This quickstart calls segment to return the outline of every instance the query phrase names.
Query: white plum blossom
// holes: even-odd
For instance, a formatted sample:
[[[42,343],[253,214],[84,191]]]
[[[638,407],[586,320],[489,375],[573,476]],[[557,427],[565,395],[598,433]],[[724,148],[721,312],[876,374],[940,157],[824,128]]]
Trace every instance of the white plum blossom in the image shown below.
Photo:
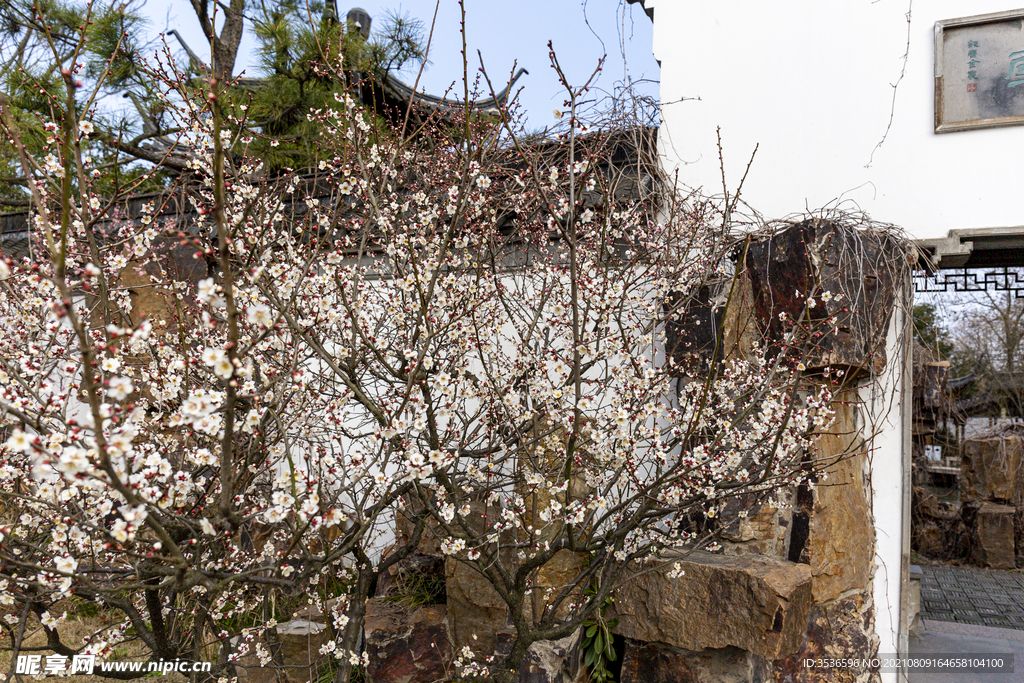
[[[14,429],[5,446],[13,452],[22,453],[26,453],[32,450],[33,439],[26,433],[19,429]]]
[[[213,278],[205,278],[198,283],[197,290],[199,298],[206,303],[210,303],[216,296],[218,288]]]
[[[269,523],[273,524],[284,520],[288,515],[288,510],[282,507],[275,506],[268,509],[263,515],[265,520]]]
[[[448,538],[442,542],[441,547],[442,553],[449,556],[454,555],[466,548],[466,541],[460,538],[456,539]]]
[[[273,318],[270,307],[261,303],[248,307],[246,314],[249,322],[265,327],[269,327],[273,323]]]
[[[107,395],[116,400],[123,400],[134,391],[134,385],[131,379],[126,377],[113,377],[108,382]]]
[[[70,574],[74,572],[78,565],[76,558],[65,556],[55,558],[54,562],[55,570],[63,574]]]

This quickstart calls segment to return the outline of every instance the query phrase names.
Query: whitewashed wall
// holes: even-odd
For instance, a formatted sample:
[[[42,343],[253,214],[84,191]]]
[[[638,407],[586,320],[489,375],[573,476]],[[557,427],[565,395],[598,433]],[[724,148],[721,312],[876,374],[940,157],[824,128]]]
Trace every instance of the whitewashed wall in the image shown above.
[[[888,367],[874,382],[863,387],[861,393],[864,426],[866,433],[876,435],[871,439],[868,461],[871,486],[870,499],[875,528],[873,595],[876,633],[879,638],[878,655],[907,654],[906,632],[901,633],[901,620],[904,561],[904,554],[909,548],[905,534],[908,511],[909,462],[905,449],[909,397],[904,394],[906,374],[906,351],[900,341],[906,322],[905,311],[899,306],[893,314],[886,343]],[[881,673],[883,683],[903,682],[894,671]]]
[[[1024,149],[1024,126],[935,135],[934,131],[934,22],[941,20],[1020,8],[1024,3],[987,0],[921,0],[913,1],[908,43],[907,13],[912,0],[785,0],[776,3],[759,0],[645,0],[645,7],[654,10],[654,55],[661,62],[662,146],[668,168],[678,168],[680,183],[713,194],[723,193],[715,130],[720,125],[728,184],[733,191],[756,145],[761,145],[742,193],[748,204],[771,219],[848,200],[876,219],[901,225],[917,238],[943,237],[949,229],[1024,225],[1018,202],[1018,164]],[[894,106],[892,84],[898,83]]]

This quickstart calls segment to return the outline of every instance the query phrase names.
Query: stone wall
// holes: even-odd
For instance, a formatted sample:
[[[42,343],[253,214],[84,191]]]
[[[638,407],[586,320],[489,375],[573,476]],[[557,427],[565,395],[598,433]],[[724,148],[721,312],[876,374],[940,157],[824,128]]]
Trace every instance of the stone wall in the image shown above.
[[[1021,469],[1024,464],[1024,437],[1011,431],[989,437],[965,440],[961,447],[960,495],[962,523],[967,532],[969,556],[975,564],[998,569],[1015,569],[1017,557],[1024,556],[1024,476]]]
[[[871,506],[870,470],[861,422],[858,392],[852,386],[835,394],[835,420],[817,440],[812,466],[823,469],[811,484],[777,495],[778,505],[738,500],[723,512],[722,544],[725,555],[773,557],[792,576],[802,568],[809,578],[806,612],[791,608],[789,619],[806,613],[798,638],[775,650],[764,649],[769,641],[756,615],[771,601],[745,599],[733,588],[723,592],[728,598],[727,616],[689,596],[714,593],[714,586],[732,585],[719,561],[695,560],[704,567],[678,579],[668,604],[685,604],[689,614],[685,623],[674,616],[674,607],[652,607],[667,602],[659,591],[647,596],[643,588],[626,589],[630,608],[619,629],[628,641],[622,681],[771,681],[800,682],[841,680],[878,681],[878,671],[847,671],[840,675],[803,667],[803,658],[828,655],[868,658],[878,653],[873,594],[875,527]],[[778,341],[786,334],[778,313],[799,317],[807,293],[813,286],[842,295],[812,309],[812,320],[838,318],[838,331],[809,337],[809,371],[842,368],[846,382],[851,377],[871,378],[886,367],[885,338],[896,302],[895,292],[900,275],[898,248],[889,236],[858,232],[827,221],[806,221],[771,237],[752,240],[735,283],[722,283],[735,291],[732,311],[715,310],[712,305],[726,297],[710,289],[704,297],[712,307],[702,315],[691,311],[688,315],[705,323],[692,335],[684,324],[671,332],[669,344],[681,366],[707,372],[711,367],[709,328],[718,331],[726,356],[743,356],[752,336]],[[732,631],[731,618],[740,613],[748,617],[739,632]],[[749,508],[747,518],[735,517],[734,509]],[[689,633],[685,636],[671,636],[672,626]],[[699,637],[712,630],[721,638]],[[722,575],[709,580],[708,572]]]
[[[874,526],[869,497],[870,487],[866,448],[857,417],[857,392],[845,391],[836,396],[834,423],[817,441],[817,458],[825,468],[814,485],[788,494],[793,507],[785,510],[763,504],[748,516],[724,527],[723,555],[692,554],[688,559],[685,576],[669,580],[652,573],[624,588],[614,610],[620,621],[616,631],[627,639],[621,683],[686,683],[699,681],[805,683],[820,681],[878,681],[878,672],[865,668],[838,672],[807,668],[802,661],[807,658],[843,656],[869,659],[878,653],[879,643],[875,631],[872,581],[874,570]],[[750,587],[767,565],[772,577],[759,591]]]

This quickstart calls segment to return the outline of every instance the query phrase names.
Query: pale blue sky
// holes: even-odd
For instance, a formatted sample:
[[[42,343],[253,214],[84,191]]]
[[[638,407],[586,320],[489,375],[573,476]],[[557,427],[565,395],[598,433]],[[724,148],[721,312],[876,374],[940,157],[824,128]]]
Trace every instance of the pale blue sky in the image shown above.
[[[641,93],[657,98],[659,68],[651,52],[652,23],[640,7],[627,4],[622,0],[524,0],[515,3],[492,0],[466,0],[466,19],[471,73],[479,66],[476,52],[479,48],[492,80],[506,82],[514,63],[530,71],[516,85],[524,87],[520,97],[533,129],[554,123],[553,111],[564,99],[548,58],[547,40],[552,40],[561,65],[571,80],[581,83],[593,70],[602,54],[607,54],[607,62],[596,87],[609,92],[626,80],[641,81]],[[421,88],[439,96],[456,80],[461,91],[461,40],[459,34],[459,7],[456,0],[440,0],[429,63],[421,79]],[[140,9],[150,17],[152,35],[176,27],[195,51],[207,59],[209,51],[187,0],[145,0]],[[435,0],[338,0],[339,13],[343,15],[353,6],[363,7],[376,22],[390,10],[408,14],[429,26],[435,10]],[[236,70],[252,65],[244,42]],[[415,79],[415,71],[401,74],[411,84]]]

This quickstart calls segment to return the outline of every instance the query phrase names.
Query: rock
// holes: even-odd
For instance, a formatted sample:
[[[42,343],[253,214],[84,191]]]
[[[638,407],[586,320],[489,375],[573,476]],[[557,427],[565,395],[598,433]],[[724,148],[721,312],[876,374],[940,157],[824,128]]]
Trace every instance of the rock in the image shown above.
[[[474,568],[475,564],[467,560],[467,552],[463,550],[458,557],[445,557],[445,585],[450,634],[457,649],[469,645],[477,655],[484,657],[507,650],[514,639],[508,607],[487,578]],[[499,517],[501,509],[494,505],[487,505],[482,500],[469,499],[470,512],[462,519],[478,534],[483,535]],[[502,561],[506,567],[514,567],[515,563],[511,547],[513,539],[509,532],[501,532],[501,542],[506,546],[502,553]]]
[[[452,660],[452,651],[447,628],[447,611],[445,606],[422,606],[411,610],[375,597],[367,602],[365,624],[365,646],[369,661],[366,670],[374,683],[430,683],[445,679]]]
[[[941,408],[948,399],[946,393],[946,386],[951,365],[949,361],[922,362],[914,367],[914,384],[913,389],[914,399],[921,409],[934,413]],[[919,344],[915,340],[915,345]]]
[[[914,525],[913,532],[913,550],[925,556],[936,558],[946,558],[949,553],[949,539],[945,529],[936,521],[932,519],[926,519]]]
[[[812,607],[807,629],[802,646],[797,652],[773,662],[775,683],[873,683],[880,680],[877,671],[868,668],[822,669],[808,668],[803,660],[834,657],[862,659],[870,659],[878,656],[878,640],[874,632],[873,602],[869,590],[861,594],[848,597],[823,605],[816,605]]]
[[[424,519],[424,527],[414,552],[421,555],[442,556],[441,543],[447,538],[447,534],[434,517],[429,514],[423,501],[415,495],[402,496],[403,508],[396,513],[396,545],[403,545],[411,542],[418,520]],[[500,507],[486,504],[482,501],[471,498],[467,501],[470,506],[470,512],[464,519],[476,533],[485,533],[488,527],[501,513]]]
[[[326,624],[302,619],[294,619],[276,626],[276,635],[279,646],[270,647],[274,662],[265,667],[260,666],[255,654],[251,653],[243,658],[239,671],[248,683],[315,683],[326,666],[326,659],[319,654],[320,647],[328,641],[328,633]]]
[[[446,558],[445,571],[449,631],[457,649],[468,644],[476,652],[485,656],[495,652],[498,647],[501,634],[510,632],[507,604],[484,576],[464,563],[452,558]]]
[[[588,559],[585,554],[574,553],[567,549],[562,549],[538,570],[535,581],[538,590],[531,592],[531,596],[536,595],[541,602],[538,610],[543,611],[564,589],[577,580],[578,576],[587,567]],[[573,600],[573,596],[582,594],[581,588],[577,585],[575,590],[570,593],[567,599],[563,600],[554,613],[561,619],[569,614],[569,603]],[[524,603],[524,611],[531,612],[533,602],[528,598]],[[547,595],[547,589],[552,592]]]
[[[751,281],[754,305],[760,329],[772,346],[777,349],[797,319],[810,322],[810,349],[804,362],[810,372],[826,367],[847,369],[847,377],[866,372],[880,372],[887,365],[885,344],[899,280],[907,270],[907,261],[897,240],[884,232],[861,230],[828,220],[815,218],[804,221],[769,237],[755,238],[746,249],[745,265]],[[817,295],[814,306],[804,315],[806,297],[828,291],[834,296],[827,300]],[[837,320],[836,331],[825,322],[833,317]]]
[[[1018,496],[1018,473],[1022,465],[1024,442],[1020,436],[1013,435],[984,439],[970,439],[963,442],[961,452],[960,497],[963,502],[1000,501],[1015,502]]]
[[[413,553],[391,566],[379,576],[374,597],[391,597],[413,593],[420,603],[436,604],[445,602],[445,593],[444,558],[440,556]]]
[[[575,683],[582,678],[580,647],[581,633],[578,629],[574,634],[558,640],[549,640],[537,641],[530,645],[519,668],[518,683]]]
[[[421,516],[425,518],[425,524],[415,551],[417,554],[426,555],[441,556],[441,542],[444,538],[445,534],[436,520],[426,514],[422,502],[411,496],[407,496],[403,498],[405,504],[403,509],[397,511],[395,516],[396,526],[396,542],[403,545],[411,542],[417,521]]]
[[[914,487],[912,493],[914,506],[921,515],[940,520],[958,520],[961,516],[960,505],[959,501],[952,501],[940,500],[936,494],[922,487]]]
[[[933,493],[923,487],[914,487],[912,494],[912,550],[926,556],[947,560],[956,558],[963,559],[969,555],[969,535],[964,524],[961,506],[958,501],[942,501]]]
[[[713,281],[701,286],[688,298],[679,293],[673,295],[672,302],[664,307],[667,317],[665,327],[667,352],[677,364],[676,373],[683,376],[704,377],[710,372],[712,358],[717,358],[716,371],[723,360],[748,357],[754,337],[753,306],[750,277],[742,276]]]
[[[120,286],[125,288],[129,295],[132,308],[132,325],[137,325],[145,316],[154,324],[153,332],[159,335],[163,332],[176,333],[179,321],[173,290],[165,285],[171,282],[186,282],[196,286],[200,280],[208,276],[208,265],[204,259],[195,259],[195,246],[183,246],[175,239],[160,237],[153,241],[152,250],[156,258],[147,258],[140,261],[131,261],[119,274]]]
[[[720,516],[722,526],[718,529],[725,554],[755,554],[786,558],[788,550],[789,531],[792,521],[792,509],[775,507],[756,499],[753,494],[742,494],[730,498]],[[747,511],[746,516],[739,517],[739,511]],[[783,493],[783,498],[789,497],[789,493]]]
[[[771,663],[762,657],[734,647],[693,652],[660,643],[647,643],[626,639],[620,683],[704,683],[709,680],[718,683],[767,683],[773,680],[771,676]]]
[[[338,604],[340,598],[331,598],[326,602],[324,611],[314,604],[309,604],[301,607],[296,610],[293,615],[293,619],[300,620],[305,620],[323,623],[326,623],[328,617],[332,612],[333,608]]]
[[[326,624],[299,619],[295,619],[277,626],[278,637],[281,643],[281,653],[283,661],[288,665],[311,666],[320,657],[319,649],[329,639]]]
[[[1001,505],[991,503],[981,503],[974,512],[972,530],[972,561],[979,565],[997,569],[1015,569],[1014,524],[1015,509],[1011,506]]]
[[[827,461],[841,458],[828,466],[814,490],[807,542],[807,558],[812,570],[814,603],[821,603],[836,599],[849,590],[865,588],[870,581],[870,570],[874,552],[874,525],[865,485],[863,442],[856,420],[855,407],[858,400],[854,392],[840,392],[832,403],[835,419],[828,431],[817,438],[818,458]]]
[[[607,617],[620,619],[614,633],[637,640],[663,643],[690,650],[735,646],[771,659],[779,658],[797,650],[802,642],[811,605],[811,572],[808,566],[779,559],[754,555],[730,556],[694,551],[677,560],[686,574],[676,578],[669,578],[673,559],[667,565],[632,578],[617,591]]]
[[[674,294],[672,302],[666,305],[666,352],[676,363],[681,374],[691,376],[706,376],[711,368],[711,362],[723,333],[725,307],[728,297],[728,289],[725,282],[716,282],[699,287],[693,295],[686,297],[679,293]],[[724,354],[720,349],[717,360],[722,360]]]

